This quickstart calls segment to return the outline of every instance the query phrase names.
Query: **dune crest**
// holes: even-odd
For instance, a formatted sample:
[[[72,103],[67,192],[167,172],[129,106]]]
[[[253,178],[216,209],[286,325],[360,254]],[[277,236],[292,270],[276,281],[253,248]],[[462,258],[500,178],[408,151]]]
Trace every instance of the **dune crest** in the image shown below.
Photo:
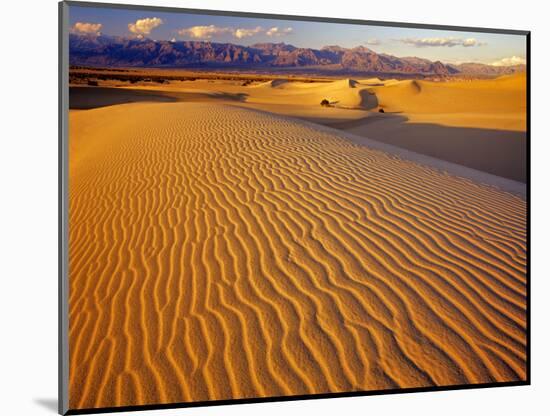
[[[526,203],[518,197],[353,143],[338,135],[300,122],[233,106],[210,103],[135,103],[70,113],[69,211],[70,217],[70,408],[165,403],[521,380],[526,378]]]
[[[259,84],[254,86],[255,87],[262,87],[275,88],[285,86],[286,86],[290,83],[286,80],[282,79],[273,79],[275,80],[270,80]]]
[[[354,88],[361,83],[357,81],[352,79],[347,78],[349,79],[346,79],[335,81],[331,83],[334,87],[341,87]]]

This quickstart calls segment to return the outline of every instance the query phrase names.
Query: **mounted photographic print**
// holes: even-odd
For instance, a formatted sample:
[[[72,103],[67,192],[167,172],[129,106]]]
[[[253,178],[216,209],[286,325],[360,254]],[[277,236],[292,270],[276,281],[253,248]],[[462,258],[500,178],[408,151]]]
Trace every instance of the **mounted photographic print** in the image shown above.
[[[60,2],[60,414],[71,414],[529,384],[529,32],[277,15],[77,2]]]

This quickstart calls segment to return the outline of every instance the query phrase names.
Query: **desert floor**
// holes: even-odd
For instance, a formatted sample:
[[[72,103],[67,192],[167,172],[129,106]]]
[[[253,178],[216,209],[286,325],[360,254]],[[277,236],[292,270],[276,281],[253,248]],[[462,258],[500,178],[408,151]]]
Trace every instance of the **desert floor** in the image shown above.
[[[343,80],[331,83],[288,83],[276,81],[246,86],[220,82],[196,81],[158,85],[78,87],[71,88],[69,156],[70,404],[71,409],[431,386],[525,380],[526,374],[526,228],[525,173],[525,101],[521,75],[494,80],[442,84],[415,81]],[[326,96],[334,106],[321,109],[319,101]],[[401,152],[390,144],[428,155]],[[436,156],[477,170],[428,157]],[[471,149],[460,147],[461,140],[471,142]]]

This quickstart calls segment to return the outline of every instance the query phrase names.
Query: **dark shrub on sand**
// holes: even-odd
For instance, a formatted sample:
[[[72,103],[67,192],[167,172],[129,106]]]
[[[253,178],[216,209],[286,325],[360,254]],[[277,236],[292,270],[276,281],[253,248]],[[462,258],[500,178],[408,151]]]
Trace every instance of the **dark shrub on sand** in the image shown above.
[[[385,113],[384,109],[381,108],[377,111],[379,111],[379,113]]]
[[[321,104],[321,106],[329,107],[330,106],[330,102],[326,99],[323,99],[320,104]]]

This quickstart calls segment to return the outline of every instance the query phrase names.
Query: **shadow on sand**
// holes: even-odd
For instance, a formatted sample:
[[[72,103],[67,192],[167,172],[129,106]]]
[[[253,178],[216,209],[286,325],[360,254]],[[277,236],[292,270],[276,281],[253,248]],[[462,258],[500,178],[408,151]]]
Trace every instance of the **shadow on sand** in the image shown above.
[[[71,86],[69,90],[69,105],[70,109],[90,109],[120,104],[140,102],[169,102],[186,101],[190,100],[195,101],[211,101],[215,100],[244,101],[248,94],[235,94],[219,92],[203,93],[144,90],[127,88],[105,87],[89,87]]]
[[[525,183],[527,178],[526,162],[527,158],[527,144],[526,132],[516,131],[462,127],[452,127],[428,123],[409,123],[406,116],[394,113],[387,114],[372,114],[368,117],[346,122],[327,123],[327,126],[347,131],[353,134],[396,146],[496,175]]]

